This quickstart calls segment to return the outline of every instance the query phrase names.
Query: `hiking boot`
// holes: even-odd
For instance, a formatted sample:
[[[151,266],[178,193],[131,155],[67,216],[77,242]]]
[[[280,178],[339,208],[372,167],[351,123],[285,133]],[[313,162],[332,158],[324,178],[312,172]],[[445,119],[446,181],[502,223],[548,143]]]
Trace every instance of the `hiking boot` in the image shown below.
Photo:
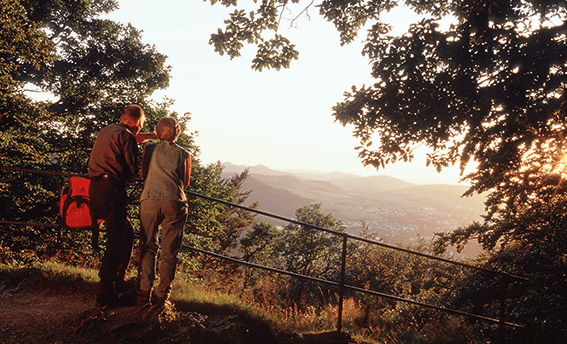
[[[135,306],[140,307],[145,305],[149,303],[150,299],[149,297],[150,293],[149,291],[133,290],[128,291],[124,292],[119,295],[120,301],[120,306]]]
[[[169,309],[174,308],[174,305],[170,300],[168,296],[164,297],[154,296],[154,300],[152,302],[152,308],[162,308]]]
[[[130,278],[130,279],[119,281],[114,282],[114,289],[116,294],[119,295],[126,292],[131,291],[133,292],[137,287],[137,282],[136,278]]]
[[[135,292],[135,305],[141,307],[146,305],[150,303],[150,297],[151,291],[147,291],[139,290]]]
[[[101,281],[98,285],[98,289],[96,299],[96,303],[98,307],[114,307],[118,305],[119,301],[118,297],[114,291],[114,287],[112,283],[108,283]]]

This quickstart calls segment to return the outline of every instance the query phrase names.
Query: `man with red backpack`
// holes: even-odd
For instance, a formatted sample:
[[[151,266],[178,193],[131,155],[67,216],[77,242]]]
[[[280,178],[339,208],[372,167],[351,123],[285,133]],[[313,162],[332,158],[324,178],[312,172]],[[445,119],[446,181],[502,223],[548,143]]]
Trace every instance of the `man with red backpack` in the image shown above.
[[[133,245],[133,227],[127,216],[128,198],[126,192],[126,185],[134,180],[138,174],[138,142],[155,137],[154,133],[148,133],[141,139],[136,137],[144,124],[145,116],[141,107],[137,105],[129,105],[123,111],[120,118],[120,123],[104,127],[98,134],[92,149],[88,165],[88,175],[91,181],[89,192],[91,207],[94,219],[100,219],[104,220],[107,236],[106,250],[103,256],[99,273],[100,281],[96,301],[98,306],[116,306],[119,302],[119,294],[127,289],[125,275],[131,256]]]

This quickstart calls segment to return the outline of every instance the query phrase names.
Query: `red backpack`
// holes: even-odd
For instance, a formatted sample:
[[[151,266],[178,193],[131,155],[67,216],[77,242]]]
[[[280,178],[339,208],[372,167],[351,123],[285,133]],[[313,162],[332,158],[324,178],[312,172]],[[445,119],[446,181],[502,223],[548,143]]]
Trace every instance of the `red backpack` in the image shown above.
[[[91,213],[89,194],[89,189],[90,181],[88,178],[76,176],[69,177],[69,184],[63,189],[61,193],[59,214],[61,225],[69,229],[86,230],[98,230],[99,224],[96,220],[92,218]]]

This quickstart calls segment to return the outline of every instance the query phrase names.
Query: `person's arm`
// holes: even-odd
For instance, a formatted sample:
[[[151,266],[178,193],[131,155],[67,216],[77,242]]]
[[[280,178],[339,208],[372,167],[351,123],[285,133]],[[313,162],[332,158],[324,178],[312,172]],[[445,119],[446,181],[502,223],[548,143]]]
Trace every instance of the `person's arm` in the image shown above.
[[[124,177],[126,182],[129,183],[133,182],[136,178],[138,174],[138,146],[135,139],[131,133],[124,131],[122,135],[124,140],[123,149],[124,150],[123,154],[125,161],[126,166],[124,166],[125,170],[125,174]]]
[[[192,163],[191,165],[192,160],[191,155],[188,155],[188,156],[186,160],[185,172],[184,181],[184,189],[187,189],[190,183],[190,179],[191,175]]]
[[[157,137],[157,135],[153,132],[139,132],[136,136],[136,142],[139,144],[144,143],[152,139],[158,138]]]
[[[141,160],[140,177],[143,179],[145,179],[147,175],[146,156],[146,147],[144,147]]]

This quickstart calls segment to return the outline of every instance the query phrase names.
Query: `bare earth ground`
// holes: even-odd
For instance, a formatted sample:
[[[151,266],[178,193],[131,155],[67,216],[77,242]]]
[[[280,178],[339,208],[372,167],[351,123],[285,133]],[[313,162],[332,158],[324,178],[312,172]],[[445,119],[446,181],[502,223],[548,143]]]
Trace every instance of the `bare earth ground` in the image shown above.
[[[94,286],[86,284],[49,285],[49,277],[44,274],[21,278],[0,276],[0,344],[18,343],[54,344],[59,343],[87,344],[94,343],[182,343],[232,344],[237,343],[264,344],[277,343],[306,344],[339,343],[343,344],[356,343],[346,334],[340,335],[334,332],[300,336],[294,334],[274,333],[263,321],[210,306],[176,302],[174,311],[147,307],[125,307],[110,309],[101,309],[95,305]]]

